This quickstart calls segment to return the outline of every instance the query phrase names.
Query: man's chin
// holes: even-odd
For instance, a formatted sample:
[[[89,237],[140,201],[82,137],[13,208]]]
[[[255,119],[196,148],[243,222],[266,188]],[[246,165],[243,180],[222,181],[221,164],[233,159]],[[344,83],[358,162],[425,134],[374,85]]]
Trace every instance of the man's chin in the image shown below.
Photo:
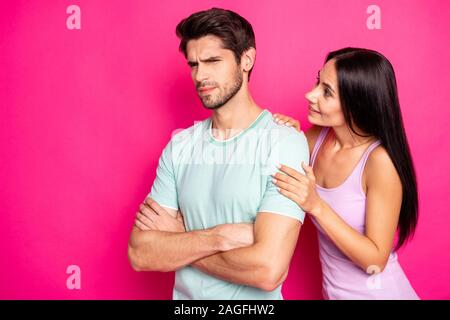
[[[203,105],[206,109],[212,110],[217,109],[223,106],[223,104],[212,103],[208,103],[206,102],[201,99],[201,101]]]

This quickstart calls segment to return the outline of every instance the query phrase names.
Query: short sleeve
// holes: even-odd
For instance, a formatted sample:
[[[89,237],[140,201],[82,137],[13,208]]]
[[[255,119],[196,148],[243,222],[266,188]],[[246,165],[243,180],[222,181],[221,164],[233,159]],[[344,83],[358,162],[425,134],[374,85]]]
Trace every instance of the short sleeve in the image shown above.
[[[287,216],[298,220],[303,223],[305,215],[304,211],[293,201],[281,194],[277,189],[276,185],[272,182],[272,178],[270,174],[275,174],[278,170],[276,166],[282,164],[290,167],[304,174],[304,170],[301,166],[302,161],[308,164],[309,162],[309,150],[307,141],[303,132],[294,132],[284,137],[277,143],[273,146],[268,158],[266,165],[267,182],[265,191],[259,207],[258,212],[268,212]]]
[[[174,175],[173,156],[172,141],[167,144],[160,157],[157,169],[156,176],[152,186],[151,191],[148,196],[155,200],[159,205],[173,209],[178,211],[178,200],[176,186],[175,173]]]

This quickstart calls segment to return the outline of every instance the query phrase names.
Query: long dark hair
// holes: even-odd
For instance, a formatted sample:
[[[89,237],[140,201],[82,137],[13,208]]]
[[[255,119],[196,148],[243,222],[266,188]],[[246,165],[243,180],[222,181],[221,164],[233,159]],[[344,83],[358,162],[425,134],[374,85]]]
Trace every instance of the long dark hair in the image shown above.
[[[209,35],[213,35],[221,39],[224,48],[232,51],[238,65],[240,64],[242,54],[247,50],[251,48],[256,48],[254,31],[251,24],[244,18],[238,14],[232,11],[218,8],[212,8],[207,10],[197,12],[182,20],[178,24],[176,28],[176,34],[180,40],[179,50],[186,56],[186,48],[188,40],[194,40]],[[251,70],[249,70],[248,79],[250,80]]]
[[[418,198],[416,176],[405,132],[398,98],[395,74],[391,63],[381,54],[372,50],[356,48],[345,48],[328,53],[326,62],[334,58],[338,81],[340,101],[345,119],[353,133],[362,136],[355,131],[355,126],[368,135],[378,138],[388,153],[400,177],[403,189],[402,196],[402,202],[398,226],[398,239],[395,250],[399,249],[405,242],[413,236],[418,220]]]

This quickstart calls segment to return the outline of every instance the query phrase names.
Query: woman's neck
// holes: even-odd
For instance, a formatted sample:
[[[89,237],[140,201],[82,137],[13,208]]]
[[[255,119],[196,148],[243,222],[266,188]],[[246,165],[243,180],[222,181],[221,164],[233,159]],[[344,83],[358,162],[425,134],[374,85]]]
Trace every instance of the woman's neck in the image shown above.
[[[345,126],[331,127],[334,134],[334,145],[335,149],[339,150],[344,149],[350,149],[365,145],[370,142],[374,140],[374,136],[369,136],[360,130],[356,128],[354,128],[357,133],[353,132],[347,125],[343,125]]]

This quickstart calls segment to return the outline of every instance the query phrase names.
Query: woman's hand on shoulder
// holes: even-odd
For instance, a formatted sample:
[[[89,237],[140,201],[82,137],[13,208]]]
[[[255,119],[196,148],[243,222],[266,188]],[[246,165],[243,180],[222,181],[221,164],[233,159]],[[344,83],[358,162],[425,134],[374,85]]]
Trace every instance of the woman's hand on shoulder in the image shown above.
[[[295,128],[296,130],[300,132],[301,130],[301,126],[299,121],[293,118],[282,114],[276,113],[274,114],[273,115],[274,121],[278,124],[282,125],[286,125],[286,126]]]

